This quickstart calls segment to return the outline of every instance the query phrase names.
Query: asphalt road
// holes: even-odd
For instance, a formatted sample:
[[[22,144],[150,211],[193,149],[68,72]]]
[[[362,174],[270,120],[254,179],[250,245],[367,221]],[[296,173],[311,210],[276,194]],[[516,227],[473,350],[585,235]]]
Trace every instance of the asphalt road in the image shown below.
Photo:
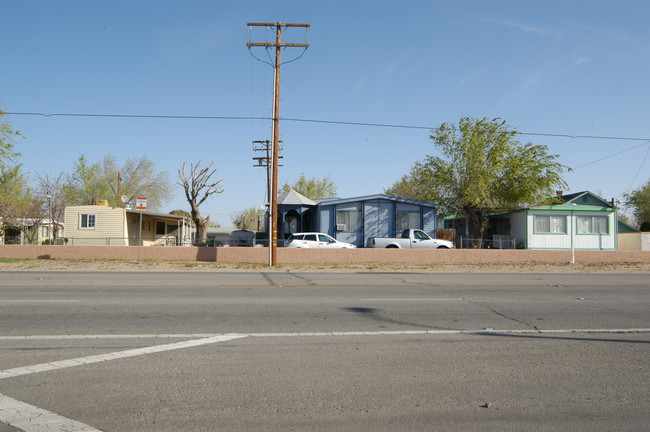
[[[575,431],[648,430],[650,415],[650,274],[513,274],[221,272],[210,273],[70,272],[1,272],[0,277],[0,432],[20,430],[46,432],[68,430],[136,431],[377,430],[570,430]]]

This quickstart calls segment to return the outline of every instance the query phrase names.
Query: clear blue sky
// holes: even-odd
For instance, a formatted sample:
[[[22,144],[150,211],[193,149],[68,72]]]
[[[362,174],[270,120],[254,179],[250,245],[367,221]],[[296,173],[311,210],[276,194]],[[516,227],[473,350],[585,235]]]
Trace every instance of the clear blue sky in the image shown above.
[[[281,117],[292,118],[431,127],[463,117],[501,117],[521,132],[530,133],[650,138],[650,1],[548,0],[346,1],[86,0],[0,0],[0,105],[10,112],[262,117],[272,116],[272,68],[252,58],[245,44],[250,40],[247,22],[308,23],[307,41],[311,46],[302,58],[282,66]],[[17,143],[25,171],[31,174],[69,172],[81,153],[94,163],[110,152],[120,160],[145,154],[174,179],[182,162],[214,161],[226,192],[209,200],[201,209],[221,224],[229,227],[231,213],[266,202],[265,170],[253,167],[252,140],[271,139],[271,123],[264,120],[225,120],[8,116],[4,118],[27,137]],[[380,193],[409,171],[413,163],[435,152],[427,129],[394,128],[283,121],[280,128],[284,151],[279,183],[295,181],[301,173],[315,177],[330,176],[337,184],[339,197],[350,197]],[[525,135],[520,140],[546,145],[575,171],[565,175],[570,192],[589,190],[607,199],[622,199],[623,193],[644,184],[650,176],[650,143],[644,141],[571,138]],[[180,186],[165,210],[187,208]],[[284,42],[305,42],[301,28],[284,31]],[[273,31],[253,30],[252,41],[274,40]],[[285,49],[283,61],[302,53],[299,48]],[[266,51],[257,48],[256,55],[264,57]]]

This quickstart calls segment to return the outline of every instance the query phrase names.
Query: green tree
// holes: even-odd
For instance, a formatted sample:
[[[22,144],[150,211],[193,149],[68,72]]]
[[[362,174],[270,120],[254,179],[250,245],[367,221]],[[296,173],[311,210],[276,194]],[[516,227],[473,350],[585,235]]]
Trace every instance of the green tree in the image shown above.
[[[393,190],[411,192],[415,198],[438,203],[442,215],[460,215],[466,217],[473,232],[481,240],[488,225],[488,215],[493,212],[516,209],[522,206],[551,203],[555,198],[555,190],[565,188],[566,184],[561,175],[567,167],[558,162],[559,155],[550,155],[546,146],[529,143],[523,144],[517,141],[518,132],[500,119],[474,119],[463,116],[457,125],[445,123],[432,131],[430,136],[439,155],[428,155],[424,161],[416,163],[410,174],[394,185]]]
[[[0,169],[6,166],[20,156],[20,153],[14,151],[15,138],[23,135],[18,131],[14,130],[9,123],[3,120],[6,114],[0,109]]]
[[[428,169],[423,163],[417,163],[410,169],[412,170],[391,186],[391,187],[384,189],[384,193],[388,195],[411,199],[425,201],[430,201],[434,199],[430,194],[425,181],[428,177]]]
[[[43,201],[35,196],[34,192],[29,185],[27,176],[23,173],[21,165],[15,165],[10,167],[6,165],[0,168],[0,221],[3,229],[12,228],[16,232],[24,231],[30,244],[36,234],[36,230],[24,230],[28,226],[38,227],[43,216]]]
[[[103,165],[99,163],[90,164],[83,154],[81,155],[75,163],[72,173],[68,175],[63,189],[64,200],[67,205],[93,205],[98,200],[105,200],[109,198],[110,187],[109,184],[110,180],[104,175]]]
[[[255,208],[248,208],[232,215],[231,219],[233,226],[239,229],[246,230],[259,230],[263,228],[264,222],[264,218],[265,212],[263,209]]]
[[[157,172],[153,163],[146,155],[136,158],[129,158],[120,167],[114,155],[106,155],[102,161],[93,164],[89,163],[85,156],[81,155],[75,163],[73,171],[68,177],[63,189],[66,203],[70,205],[92,205],[98,200],[107,200],[111,206],[119,206],[121,196],[126,196],[129,202],[133,202],[137,196],[147,197],[147,205],[149,209],[155,210],[159,209],[173,197],[173,186],[166,171]]]
[[[292,189],[310,199],[318,199],[335,197],[337,193],[337,188],[333,181],[327,176],[321,179],[318,179],[314,177],[307,178],[303,172],[298,179],[291,185],[286,181],[280,190],[287,192]]]
[[[625,194],[625,205],[632,213],[642,231],[646,231],[650,230],[650,179],[648,182],[632,192]]]

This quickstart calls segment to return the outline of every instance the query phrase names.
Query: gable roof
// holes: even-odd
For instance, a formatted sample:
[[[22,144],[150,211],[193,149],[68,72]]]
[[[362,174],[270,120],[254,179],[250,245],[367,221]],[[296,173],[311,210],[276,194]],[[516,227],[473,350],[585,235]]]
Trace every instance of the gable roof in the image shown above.
[[[563,195],[561,198],[568,204],[574,203],[579,204],[583,204],[587,202],[591,202],[590,206],[591,205],[600,204],[605,207],[611,207],[611,203],[608,201],[591,192],[587,191],[584,191],[575,193]]]
[[[315,206],[317,203],[294,190],[290,189],[289,191],[284,193],[278,197],[278,204],[283,205],[304,205]]]

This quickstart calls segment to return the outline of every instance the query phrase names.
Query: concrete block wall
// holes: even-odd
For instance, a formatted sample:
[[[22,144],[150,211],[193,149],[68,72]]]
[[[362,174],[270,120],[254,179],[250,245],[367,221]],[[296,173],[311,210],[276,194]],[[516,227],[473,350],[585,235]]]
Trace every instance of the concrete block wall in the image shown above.
[[[365,263],[397,263],[422,265],[431,264],[463,264],[486,263],[499,264],[532,262],[537,263],[562,264],[571,261],[571,251],[535,250],[479,250],[471,249],[439,250],[363,249],[320,250],[316,249],[292,249],[278,248],[277,260],[278,264]],[[269,248],[211,247],[141,247],[140,252],[140,260],[187,261],[201,261],[231,263],[268,263]],[[61,246],[39,245],[0,245],[0,258],[39,259],[89,259],[138,260],[138,248],[131,246]],[[619,251],[575,251],[576,261],[582,263],[650,263],[650,251],[617,250]]]

